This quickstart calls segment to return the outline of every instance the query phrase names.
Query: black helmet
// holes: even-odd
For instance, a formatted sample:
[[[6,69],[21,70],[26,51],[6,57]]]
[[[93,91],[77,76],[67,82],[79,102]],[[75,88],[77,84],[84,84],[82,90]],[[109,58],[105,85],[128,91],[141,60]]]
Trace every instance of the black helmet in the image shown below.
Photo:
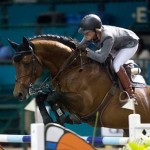
[[[87,15],[81,20],[80,27],[78,31],[78,32],[83,34],[87,31],[90,30],[94,30],[94,32],[96,28],[97,28],[101,29],[102,25],[101,19],[96,15],[94,14],[91,14]]]

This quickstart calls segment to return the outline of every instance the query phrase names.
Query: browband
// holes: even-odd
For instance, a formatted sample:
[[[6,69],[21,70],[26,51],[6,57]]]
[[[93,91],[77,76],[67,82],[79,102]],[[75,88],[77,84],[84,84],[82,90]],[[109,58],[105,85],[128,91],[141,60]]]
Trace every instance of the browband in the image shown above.
[[[16,62],[18,62],[26,55],[32,54],[33,51],[31,49],[30,51],[26,51],[16,52],[14,56],[13,55],[13,60]]]

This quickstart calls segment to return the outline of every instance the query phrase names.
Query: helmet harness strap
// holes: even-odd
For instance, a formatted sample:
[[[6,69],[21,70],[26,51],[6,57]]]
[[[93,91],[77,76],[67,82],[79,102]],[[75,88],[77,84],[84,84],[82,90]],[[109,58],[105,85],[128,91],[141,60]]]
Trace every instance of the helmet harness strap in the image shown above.
[[[99,41],[99,40],[96,29],[94,29],[95,35],[94,39],[93,37],[93,42],[95,42]]]

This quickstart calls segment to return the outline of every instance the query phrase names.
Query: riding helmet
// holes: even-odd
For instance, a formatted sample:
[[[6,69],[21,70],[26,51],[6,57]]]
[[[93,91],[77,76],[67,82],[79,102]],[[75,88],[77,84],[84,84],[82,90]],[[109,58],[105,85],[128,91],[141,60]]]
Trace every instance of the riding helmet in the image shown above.
[[[78,31],[79,33],[84,34],[88,31],[91,30],[95,31],[96,28],[101,29],[102,25],[102,23],[100,17],[94,14],[91,14],[87,15],[81,20],[80,27]]]

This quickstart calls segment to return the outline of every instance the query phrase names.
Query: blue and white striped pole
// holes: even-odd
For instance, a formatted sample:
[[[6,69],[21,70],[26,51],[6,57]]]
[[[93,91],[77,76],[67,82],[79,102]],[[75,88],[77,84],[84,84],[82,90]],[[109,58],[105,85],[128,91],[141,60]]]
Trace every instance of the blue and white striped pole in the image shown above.
[[[0,142],[13,143],[31,143],[31,141],[35,141],[39,138],[40,144],[40,145],[43,143],[41,143],[43,139],[42,138],[42,134],[38,135],[38,137],[34,137],[34,138],[33,140],[33,136],[29,135],[11,135],[3,134],[1,135],[0,136]],[[128,137],[95,137],[94,142],[94,144],[103,145],[123,145],[127,144],[127,143],[129,139]],[[81,136],[81,138],[82,138],[89,143],[92,143],[92,136]],[[34,131],[35,132],[34,135],[36,132],[36,130],[35,128]],[[38,130],[37,130],[38,132],[42,129]],[[39,144],[38,142],[35,143],[38,143]]]
[[[126,145],[128,143],[129,139],[129,137],[95,137],[94,140],[94,145]],[[87,136],[89,137],[82,137],[84,140],[91,144],[92,142],[92,136]]]
[[[1,135],[0,136],[0,142],[14,143],[30,143],[31,141],[31,136],[29,135],[11,135],[3,134]]]

